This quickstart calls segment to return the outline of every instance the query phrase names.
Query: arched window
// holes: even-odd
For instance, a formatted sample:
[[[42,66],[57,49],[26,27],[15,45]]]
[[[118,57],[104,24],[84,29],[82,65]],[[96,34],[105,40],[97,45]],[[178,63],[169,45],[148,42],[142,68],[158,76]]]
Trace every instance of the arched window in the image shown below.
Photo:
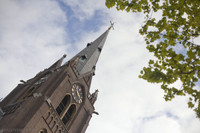
[[[54,121],[52,127],[51,126],[52,130],[56,124],[56,121]]]
[[[66,95],[62,100],[58,107],[57,106],[56,110],[59,115],[63,112],[64,108],[65,110],[68,105],[69,105],[70,101],[70,95]]]
[[[51,116],[49,121],[49,125],[53,120],[53,116]]]
[[[51,113],[49,112],[48,111],[46,118],[46,120],[49,118]]]
[[[63,118],[62,119],[63,123],[66,124],[68,124],[66,123],[70,121],[70,120],[74,115],[76,111],[76,107],[73,103],[65,114]]]
[[[56,127],[55,132],[58,130],[59,126],[57,124]]]

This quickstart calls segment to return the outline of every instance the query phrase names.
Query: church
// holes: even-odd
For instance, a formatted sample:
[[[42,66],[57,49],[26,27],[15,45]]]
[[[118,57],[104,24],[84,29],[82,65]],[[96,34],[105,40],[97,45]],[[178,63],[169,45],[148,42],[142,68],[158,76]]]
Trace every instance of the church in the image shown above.
[[[34,77],[26,81],[22,80],[20,82],[15,89],[6,96],[0,103],[0,133],[85,133],[93,114],[94,115],[98,115],[98,111],[97,113],[94,106],[96,99],[97,101],[98,89],[94,92],[90,92],[90,88],[92,79],[95,73],[96,64],[101,52],[110,29],[111,29],[112,25],[105,32],[94,41],[90,43],[88,43],[86,47],[71,59],[65,63],[62,64],[62,60],[67,56],[65,55],[53,64],[48,68],[40,72]]]

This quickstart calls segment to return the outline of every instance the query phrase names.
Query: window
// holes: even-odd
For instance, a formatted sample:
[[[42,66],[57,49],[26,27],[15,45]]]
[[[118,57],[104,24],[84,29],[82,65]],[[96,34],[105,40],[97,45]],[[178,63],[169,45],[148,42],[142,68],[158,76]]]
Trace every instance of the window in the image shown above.
[[[68,123],[66,122],[70,122],[69,121],[73,116],[74,115],[76,110],[76,107],[73,103],[65,114],[63,118],[62,119],[63,123],[66,124]]]
[[[69,105],[70,101],[70,95],[66,95],[63,99],[59,105],[56,109],[57,113],[60,115],[67,106]]]
[[[82,55],[84,56],[81,56],[79,60],[83,62],[85,62],[87,59],[86,55]]]
[[[70,121],[73,117],[76,111],[76,106],[75,104],[71,104],[71,95],[66,95],[62,100],[56,109],[57,113],[59,114],[60,118],[65,125],[67,126],[70,122]]]

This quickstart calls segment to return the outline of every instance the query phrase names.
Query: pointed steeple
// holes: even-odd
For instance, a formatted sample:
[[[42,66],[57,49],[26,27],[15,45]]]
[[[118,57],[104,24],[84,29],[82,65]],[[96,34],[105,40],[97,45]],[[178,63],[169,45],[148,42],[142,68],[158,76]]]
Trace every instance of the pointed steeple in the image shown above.
[[[63,60],[66,56],[64,53],[63,57],[62,57],[52,65],[48,68],[49,70],[54,69],[56,69],[61,66]]]
[[[98,90],[94,90],[96,91],[89,97],[90,101],[92,104],[93,106],[95,102],[96,102],[99,90],[98,92]]]
[[[96,64],[97,62],[103,47],[108,34],[111,27],[109,27],[108,30],[107,30],[99,37],[93,42],[87,44],[87,47],[85,48],[75,56],[71,59],[76,61],[75,65],[76,64],[74,67],[79,76],[83,76],[84,75],[95,71]]]

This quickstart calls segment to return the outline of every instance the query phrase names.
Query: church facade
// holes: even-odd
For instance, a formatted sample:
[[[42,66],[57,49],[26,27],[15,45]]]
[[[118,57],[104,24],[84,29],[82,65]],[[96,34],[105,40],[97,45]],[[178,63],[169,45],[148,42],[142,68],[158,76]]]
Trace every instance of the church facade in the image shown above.
[[[21,83],[8,95],[0,102],[0,133],[13,133],[17,132],[24,133],[84,133],[88,126],[90,120],[93,114],[98,114],[95,110],[94,105],[98,94],[98,90],[92,93],[90,91],[90,87],[93,75],[95,71],[95,67],[103,47],[109,31],[111,27],[107,30],[93,42],[87,44],[87,46],[70,60],[62,65],[62,61],[67,56],[65,55],[61,58],[50,67],[40,72],[34,77],[26,81],[21,80]]]

